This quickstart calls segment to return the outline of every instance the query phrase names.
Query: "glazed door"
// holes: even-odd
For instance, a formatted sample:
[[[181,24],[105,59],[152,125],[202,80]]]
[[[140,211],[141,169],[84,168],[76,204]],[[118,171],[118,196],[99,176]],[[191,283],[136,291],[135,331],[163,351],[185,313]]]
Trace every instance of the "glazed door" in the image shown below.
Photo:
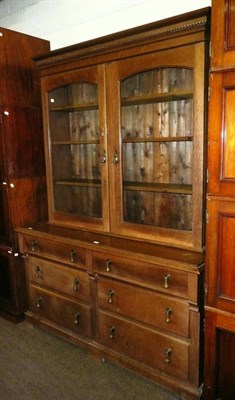
[[[44,119],[45,125],[44,129],[46,133],[45,141],[47,168],[49,207],[49,218],[51,222],[72,226],[109,230],[107,193],[106,130],[104,93],[104,66],[99,66],[61,74],[43,79],[42,84],[44,108]]]
[[[122,61],[113,64],[108,67],[108,112],[109,130],[112,140],[109,144],[112,157],[110,161],[111,207],[111,226],[113,232],[131,236],[190,247],[202,248],[202,231],[204,128],[203,106],[204,102],[204,45],[200,45],[186,47]]]

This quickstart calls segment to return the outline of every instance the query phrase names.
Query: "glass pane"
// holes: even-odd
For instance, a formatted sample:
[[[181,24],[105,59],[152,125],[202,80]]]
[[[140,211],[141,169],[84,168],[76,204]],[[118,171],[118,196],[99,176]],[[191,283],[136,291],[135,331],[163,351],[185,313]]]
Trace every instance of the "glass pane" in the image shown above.
[[[179,142],[175,141],[169,142],[152,142],[139,143],[123,143],[122,149],[123,169],[123,177],[124,183],[128,181],[156,183],[163,183],[167,184],[171,183],[192,185],[192,167],[191,163],[192,157],[192,142]]]
[[[134,75],[121,82],[121,121],[122,155],[123,201],[124,221],[184,230],[192,230],[192,204],[193,200],[192,191],[193,127],[193,71],[189,69],[177,68],[162,68]]]
[[[101,204],[101,189],[98,187],[92,187],[86,186],[78,187],[70,185],[69,186],[63,185],[55,185],[54,191],[56,210],[71,214],[75,214],[81,216],[88,216],[101,218],[102,214]]]
[[[178,194],[162,193],[138,191],[124,190],[124,220],[128,222],[151,225],[167,228],[186,230],[192,231],[192,195]]]
[[[141,73],[134,75],[121,82],[121,95],[122,99],[127,98],[131,96],[139,96],[149,94],[158,93],[162,93],[186,91],[192,91],[193,83],[193,73],[191,69],[179,68],[161,68]]]
[[[121,133],[124,140],[132,139],[145,138],[176,137],[184,137],[193,135],[192,111],[193,104],[192,99],[173,101],[150,104],[145,104],[122,106],[122,120]]]
[[[52,171],[54,186],[54,206],[56,211],[68,213],[79,216],[85,216],[101,218],[102,214],[101,182],[100,157],[99,115],[97,85],[85,83],[68,85],[57,89],[49,93],[50,127],[52,166]]]

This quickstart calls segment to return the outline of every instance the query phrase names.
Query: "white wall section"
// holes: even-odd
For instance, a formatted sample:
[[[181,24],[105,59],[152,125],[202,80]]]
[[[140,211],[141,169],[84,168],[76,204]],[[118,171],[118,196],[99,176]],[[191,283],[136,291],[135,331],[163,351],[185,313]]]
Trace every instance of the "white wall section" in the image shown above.
[[[3,0],[0,4],[0,26],[17,31],[50,40],[51,44],[51,49],[55,49],[84,41],[119,31],[152,22],[201,8],[211,6],[211,0],[102,0]]]

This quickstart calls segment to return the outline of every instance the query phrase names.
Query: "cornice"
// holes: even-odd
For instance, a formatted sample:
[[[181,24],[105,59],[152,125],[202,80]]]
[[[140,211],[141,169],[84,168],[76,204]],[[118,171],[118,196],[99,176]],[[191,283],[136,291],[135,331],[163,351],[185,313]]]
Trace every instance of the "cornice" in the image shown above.
[[[161,41],[186,34],[190,31],[194,33],[205,29],[208,21],[208,16],[204,15],[199,17],[160,27],[157,21],[154,28],[154,22],[145,26],[135,28],[125,31],[103,37],[86,42],[56,50],[35,59],[37,67],[41,68],[48,67],[70,61],[78,60],[97,55],[105,54],[116,51],[122,51],[129,48],[146,44],[152,44],[150,43]]]

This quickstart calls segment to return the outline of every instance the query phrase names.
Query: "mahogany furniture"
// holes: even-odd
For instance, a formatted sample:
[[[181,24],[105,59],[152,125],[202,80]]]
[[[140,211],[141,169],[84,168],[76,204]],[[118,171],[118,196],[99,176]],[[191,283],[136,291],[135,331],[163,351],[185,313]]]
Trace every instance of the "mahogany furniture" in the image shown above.
[[[49,223],[19,228],[20,250],[25,255],[28,293],[27,319],[85,347],[97,356],[119,363],[179,393],[183,399],[199,399],[202,393],[202,371],[201,367],[203,307],[204,245],[204,189],[205,119],[208,51],[209,8],[51,52],[35,59],[41,78],[47,176]]]
[[[234,133],[235,121],[234,107],[235,103],[235,0],[213,0],[212,5],[212,47],[210,77],[209,135],[208,140],[208,184],[207,207],[207,235],[206,258],[206,320],[205,331],[205,400],[215,399],[230,400],[234,399],[235,391],[235,257],[235,137]]]
[[[50,50],[48,41],[15,32],[4,28],[0,28],[0,131],[0,311],[8,313],[15,319],[22,317],[25,310],[25,287],[24,266],[19,256],[19,252],[17,236],[14,230],[17,226],[32,223],[38,220],[47,219],[47,208],[44,159],[41,109],[40,84],[38,75],[32,57]]]

